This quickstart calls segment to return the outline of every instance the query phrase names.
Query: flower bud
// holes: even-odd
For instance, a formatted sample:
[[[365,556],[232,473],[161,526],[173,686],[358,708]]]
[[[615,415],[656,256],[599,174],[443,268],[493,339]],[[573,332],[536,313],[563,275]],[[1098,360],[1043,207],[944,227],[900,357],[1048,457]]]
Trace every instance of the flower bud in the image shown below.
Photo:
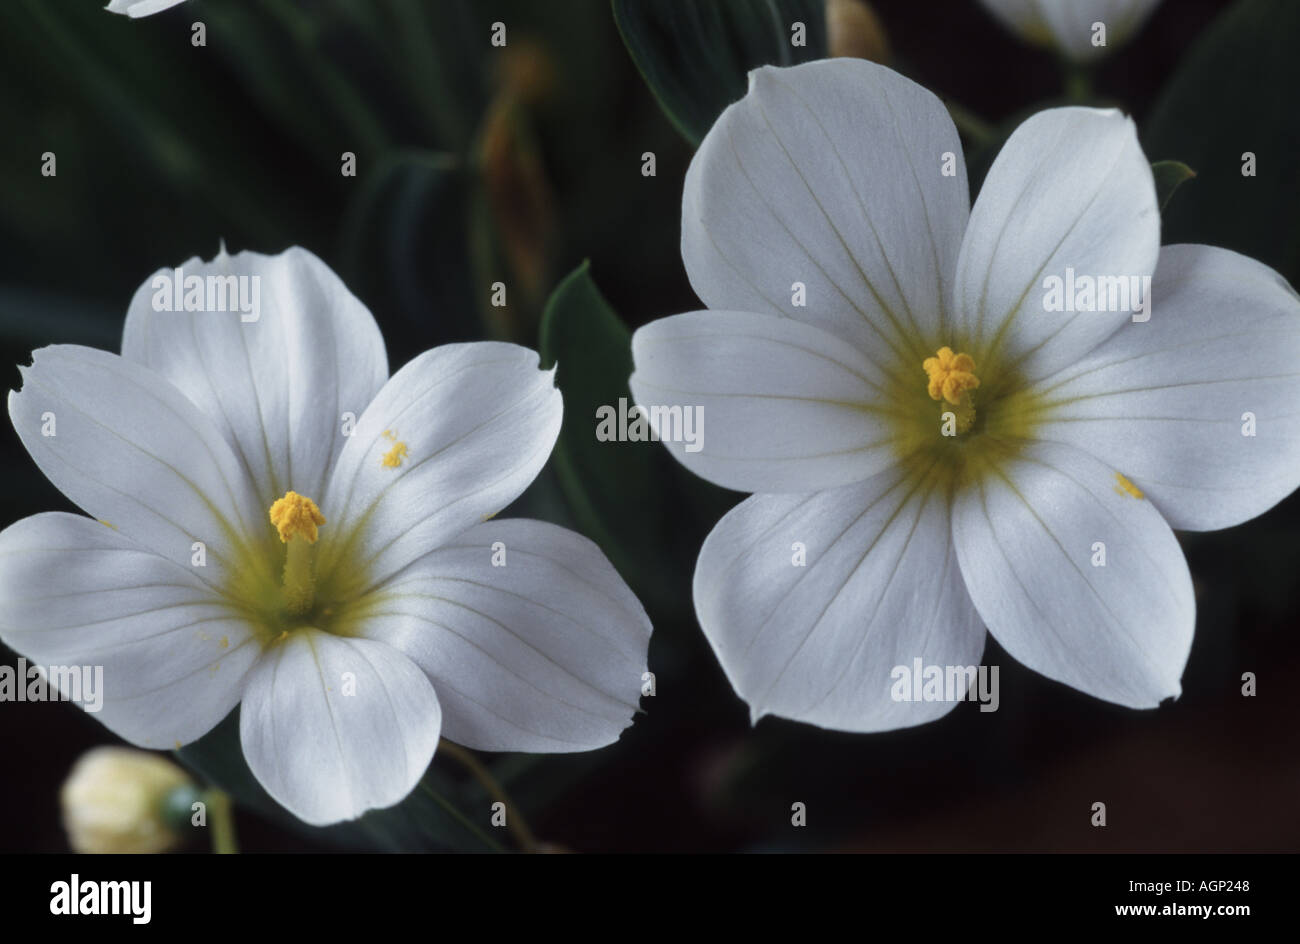
[[[180,841],[181,835],[169,827],[164,816],[169,797],[180,788],[193,787],[184,771],[160,755],[123,747],[100,747],[87,752],[75,764],[60,793],[64,824],[73,850],[82,853],[157,853],[167,851]]]

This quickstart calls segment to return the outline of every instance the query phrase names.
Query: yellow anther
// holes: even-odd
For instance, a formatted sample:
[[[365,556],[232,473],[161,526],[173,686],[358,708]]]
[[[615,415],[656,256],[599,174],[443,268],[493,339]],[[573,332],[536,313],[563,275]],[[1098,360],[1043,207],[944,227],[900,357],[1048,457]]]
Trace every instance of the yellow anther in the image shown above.
[[[1144,494],[1137,486],[1121,473],[1117,471],[1115,474],[1117,484],[1114,490],[1118,494],[1130,496],[1137,499],[1144,499]]]
[[[273,503],[269,511],[270,521],[276,527],[281,541],[287,543],[295,536],[301,536],[310,544],[317,540],[319,526],[325,524],[325,519],[314,501],[293,491],[288,491],[284,496]]]
[[[960,405],[964,394],[979,387],[980,383],[979,378],[974,374],[975,362],[967,353],[954,353],[951,348],[945,346],[939,349],[934,357],[926,358],[921,365],[929,377],[928,390],[929,396],[935,400],[944,400],[955,406]]]

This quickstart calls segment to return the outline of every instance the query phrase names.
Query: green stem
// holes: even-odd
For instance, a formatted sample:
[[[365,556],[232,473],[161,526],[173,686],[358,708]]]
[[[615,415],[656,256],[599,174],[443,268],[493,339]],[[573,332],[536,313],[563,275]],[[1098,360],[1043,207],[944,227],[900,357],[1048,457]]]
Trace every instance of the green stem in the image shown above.
[[[534,852],[538,845],[535,836],[527,824],[518,806],[512,802],[500,784],[490,772],[471,752],[443,738],[439,743],[435,755],[443,754],[451,757],[467,769],[484,788],[492,799],[503,803],[507,810],[507,827],[512,833],[523,852]]]
[[[233,807],[229,796],[218,788],[211,788],[205,795],[212,838],[214,854],[238,854],[239,850],[236,838]]]
[[[1084,69],[1074,64],[1066,63],[1064,67],[1064,89],[1066,98],[1073,103],[1086,103],[1091,100],[1093,94],[1090,74]]]
[[[968,109],[949,99],[945,103],[948,111],[953,121],[960,133],[967,137],[971,144],[982,145],[989,143],[995,138],[996,132],[993,125],[978,116]]]
[[[497,841],[483,831],[451,803],[426,784],[422,779],[419,784],[420,788],[465,829],[473,834],[495,852],[502,852],[506,851]]]

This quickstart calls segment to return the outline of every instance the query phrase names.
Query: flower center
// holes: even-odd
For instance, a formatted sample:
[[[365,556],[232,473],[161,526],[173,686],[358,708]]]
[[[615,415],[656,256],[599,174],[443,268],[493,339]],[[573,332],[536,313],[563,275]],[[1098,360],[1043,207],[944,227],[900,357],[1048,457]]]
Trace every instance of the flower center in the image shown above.
[[[956,433],[964,433],[970,430],[975,418],[973,391],[980,386],[980,381],[974,372],[975,363],[972,357],[965,353],[954,353],[951,348],[945,346],[938,349],[935,356],[923,360],[922,366],[928,377],[927,391],[931,399],[945,402],[953,408],[944,412],[952,412]]]
[[[314,501],[293,491],[289,491],[270,506],[269,516],[286,548],[282,590],[286,609],[291,615],[300,616],[309,612],[314,602],[315,588],[312,567],[312,546],[317,540],[319,526],[325,524],[325,519]]]

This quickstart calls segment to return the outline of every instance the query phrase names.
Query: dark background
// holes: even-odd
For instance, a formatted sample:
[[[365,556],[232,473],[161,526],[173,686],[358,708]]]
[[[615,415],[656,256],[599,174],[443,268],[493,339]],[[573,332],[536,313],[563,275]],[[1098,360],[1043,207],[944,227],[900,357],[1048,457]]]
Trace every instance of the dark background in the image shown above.
[[[626,51],[606,0],[465,3],[435,0],[196,0],[139,22],[101,12],[99,0],[5,0],[0,22],[0,363],[28,363],[31,348],[67,341],[117,350],[128,298],[154,269],[228,247],[274,253],[297,243],[319,254],[372,310],[384,333],[392,370],[439,342],[495,337],[538,347],[539,320],[551,289],[586,258],[593,279],[628,327],[697,306],[678,256],[681,181],[693,149],[664,115]],[[1216,534],[1183,535],[1198,595],[1198,626],[1179,701],[1142,713],[1105,704],[1023,669],[989,641],[984,662],[1001,665],[1001,710],[987,715],[966,703],[934,725],[877,735],[843,735],[769,717],[752,729],[690,614],[690,574],[701,539],[737,495],[703,485],[659,457],[645,460],[650,491],[623,494],[630,521],[641,506],[665,509],[651,555],[605,548],[646,603],[656,628],[649,659],[659,690],[617,746],[587,756],[486,757],[542,839],[579,851],[774,849],[1128,851],[1293,851],[1300,847],[1300,685],[1296,574],[1300,502],[1294,497],[1255,522]],[[1246,13],[1221,0],[1165,0],[1138,36],[1095,69],[1092,94],[1135,115],[1150,159],[1183,159],[1201,174],[1176,193],[1165,218],[1166,239],[1235,247],[1276,267],[1296,284],[1300,265],[1294,46],[1296,3],[1247,1]],[[972,1],[876,0],[896,68],[1007,132],[1028,111],[1063,100],[1062,68],[1050,53],[1022,45]],[[68,704],[0,704],[0,851],[65,851],[56,790],[80,752],[115,738]],[[73,508],[38,472],[7,423],[0,435],[0,525],[41,510]],[[245,851],[336,849],[335,838],[244,811],[238,822]],[[550,467],[516,510],[587,531]],[[1251,42],[1200,48],[1220,15],[1277,19]],[[511,285],[509,308],[491,309],[488,285],[500,278]],[[505,51],[488,46],[489,24],[501,19],[510,31]],[[1242,182],[1241,151],[1257,151],[1260,178]],[[808,804],[808,828],[790,828],[791,802]],[[1089,826],[1092,802],[1107,803],[1108,827]],[[358,177],[339,175],[341,152],[357,154]],[[43,151],[57,153],[58,177],[39,175]],[[1258,674],[1258,697],[1240,695],[1244,671]],[[657,177],[640,175],[642,152],[657,153]],[[190,23],[207,24],[207,47],[192,47]],[[441,755],[433,765],[458,784],[464,774]],[[974,174],[992,154],[966,142]]]

